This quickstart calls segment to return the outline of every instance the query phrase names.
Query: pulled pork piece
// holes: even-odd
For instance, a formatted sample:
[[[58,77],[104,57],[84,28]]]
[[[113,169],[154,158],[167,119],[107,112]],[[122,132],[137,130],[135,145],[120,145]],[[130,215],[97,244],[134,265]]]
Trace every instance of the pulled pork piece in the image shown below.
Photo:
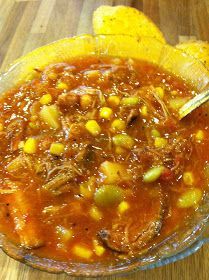
[[[113,223],[111,229],[103,229],[98,233],[104,244],[109,248],[115,251],[128,254],[133,255],[140,252],[141,250],[145,251],[145,246],[160,232],[162,224],[163,219],[164,207],[164,201],[161,188],[157,188],[153,190],[148,190],[150,198],[150,204],[146,214],[141,215],[141,211],[136,211],[135,214],[126,216],[123,215],[118,217]]]
[[[133,125],[138,118],[139,117],[139,113],[136,109],[132,109],[129,114],[127,118],[127,126],[129,126]]]
[[[21,119],[17,119],[12,121],[11,122],[8,126],[6,131],[7,133],[7,138],[10,142],[12,152],[18,149],[18,145],[21,140],[22,140],[24,132],[24,121]]]
[[[69,92],[67,93],[62,93],[58,98],[58,106],[59,106],[61,110],[66,110],[70,108],[71,107],[75,106],[79,104],[79,96],[73,93]]]

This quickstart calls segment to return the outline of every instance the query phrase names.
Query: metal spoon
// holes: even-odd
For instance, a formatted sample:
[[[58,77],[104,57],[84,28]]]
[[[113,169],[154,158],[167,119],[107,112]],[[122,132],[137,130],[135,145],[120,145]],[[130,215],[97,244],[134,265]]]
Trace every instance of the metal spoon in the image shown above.
[[[179,110],[179,118],[180,120],[189,114],[194,110],[204,103],[208,101],[209,99],[209,89],[208,89],[197,95],[193,98],[191,99],[182,106]]]

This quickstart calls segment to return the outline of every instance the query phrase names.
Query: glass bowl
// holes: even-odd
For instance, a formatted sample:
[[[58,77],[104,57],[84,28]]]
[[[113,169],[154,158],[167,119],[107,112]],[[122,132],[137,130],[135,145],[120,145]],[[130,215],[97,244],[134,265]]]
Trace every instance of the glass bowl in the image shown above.
[[[126,35],[100,35],[96,36],[88,35],[84,35],[75,37],[63,39],[35,50],[14,62],[0,77],[0,94],[12,87],[24,81],[30,80],[33,76],[34,68],[42,69],[49,64],[64,61],[68,61],[75,57],[94,55],[133,58],[153,63],[177,76],[179,76],[199,92],[209,87],[209,71],[200,62],[167,44],[163,44],[155,39],[148,37],[133,37]],[[5,235],[0,234],[0,246],[6,254],[35,268],[54,273],[59,273],[64,272],[72,276],[96,277],[117,274],[124,274],[133,271],[149,269],[161,266],[181,259],[197,251],[208,239],[203,239],[202,234],[208,225],[209,213],[209,194],[206,194],[200,206],[193,216],[186,222],[184,226],[173,233],[160,243],[154,245],[149,251],[138,257],[117,262],[108,263],[102,262],[98,263],[64,262],[43,258],[36,256],[29,251],[12,243]]]

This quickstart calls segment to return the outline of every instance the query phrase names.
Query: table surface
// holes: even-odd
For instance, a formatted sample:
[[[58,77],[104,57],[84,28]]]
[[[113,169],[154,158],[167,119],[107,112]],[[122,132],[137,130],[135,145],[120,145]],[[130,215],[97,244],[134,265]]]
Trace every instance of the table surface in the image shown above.
[[[92,30],[91,22],[93,10],[102,4],[117,5],[130,5],[144,11],[144,13],[151,17],[164,33],[168,42],[172,44],[189,39],[193,39],[209,40],[209,0],[132,0],[63,0],[0,0],[0,69],[4,70],[6,66],[15,59],[37,47],[61,38],[83,33],[90,33]],[[179,262],[149,271],[140,272],[121,278],[122,279],[168,280],[172,279],[183,280],[204,280],[209,279],[209,246],[207,244],[195,254]],[[37,279],[42,280],[58,280],[74,279],[64,275],[54,275],[38,271],[7,257],[4,253],[0,252],[0,280],[33,280]],[[116,277],[110,277],[111,280],[120,279]]]

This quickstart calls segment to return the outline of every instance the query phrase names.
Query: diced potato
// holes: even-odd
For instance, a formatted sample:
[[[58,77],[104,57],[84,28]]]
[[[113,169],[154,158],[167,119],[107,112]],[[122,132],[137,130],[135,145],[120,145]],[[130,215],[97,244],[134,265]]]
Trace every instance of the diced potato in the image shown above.
[[[102,218],[102,214],[100,210],[95,206],[92,206],[89,213],[92,218],[97,221],[98,221]]]
[[[97,256],[102,256],[104,254],[105,250],[105,248],[103,246],[99,245],[99,244],[97,240],[93,240],[94,251]]]
[[[99,114],[101,118],[108,120],[110,120],[113,114],[113,112],[111,108],[107,107],[103,107],[100,109],[100,113]]]
[[[59,81],[58,81],[56,85],[56,88],[62,90],[68,90],[68,85],[66,83]]]
[[[130,206],[128,203],[129,202],[123,201],[118,205],[118,210],[119,214],[122,214],[128,210]]]
[[[96,34],[125,34],[135,36],[146,36],[153,37],[162,42],[165,43],[165,39],[164,39],[163,35],[157,26],[143,13],[133,8],[125,6],[118,5],[114,7],[110,6],[101,6],[97,8],[93,15],[93,29]],[[128,45],[128,40],[127,43]]]
[[[124,194],[122,189],[116,185],[104,185],[97,189],[97,190],[94,195],[94,200],[96,204],[97,205],[101,207],[106,207],[114,205],[120,203],[123,199]]]
[[[162,174],[164,170],[164,167],[162,166],[155,166],[157,167],[153,167],[148,170],[144,175],[143,177],[143,181],[146,183],[151,183],[156,181]]]
[[[152,129],[151,134],[154,138],[159,137],[161,136],[159,131],[155,129]]]
[[[91,95],[89,94],[83,94],[85,95],[81,95],[80,98],[80,104],[82,109],[85,110],[89,108],[93,103],[93,99]]]
[[[87,70],[87,72],[86,70],[84,74],[85,76],[85,77],[89,79],[94,79],[92,80],[99,78],[99,77],[101,73],[99,70]]]
[[[56,232],[58,236],[61,240],[62,242],[66,242],[70,240],[73,236],[73,232],[72,229],[66,229],[65,227],[61,226],[57,226],[56,228]]]
[[[143,105],[140,110],[140,113],[142,117],[147,117],[148,115],[148,109],[146,105]]]
[[[60,113],[56,105],[44,105],[40,112],[40,116],[42,120],[43,121],[49,126],[52,128],[57,129],[60,127],[60,123],[59,118]]]
[[[158,148],[162,148],[166,147],[167,143],[168,143],[167,139],[160,137],[156,137],[154,143],[155,147]]]
[[[46,105],[52,102],[52,98],[51,94],[46,94],[42,96],[39,101],[42,105]]]
[[[102,174],[103,174],[104,178],[103,182],[106,184],[116,184],[122,181],[127,181],[131,179],[131,177],[128,173],[126,168],[123,164],[107,161],[106,161],[101,164],[99,169]]]
[[[109,96],[107,100],[108,104],[112,107],[117,107],[120,103],[120,97],[118,96],[111,96],[110,97]]]
[[[81,245],[75,245],[72,250],[75,255],[81,258],[86,259],[90,259],[92,256],[93,252],[89,249]]]
[[[191,186],[194,184],[194,177],[192,172],[184,172],[183,175],[183,181],[186,185]]]
[[[195,134],[195,140],[198,142],[200,142],[204,140],[204,131],[202,130],[198,130]]]
[[[50,147],[50,153],[54,155],[59,156],[62,154],[63,154],[64,150],[65,150],[65,146],[61,143],[52,143]]]
[[[24,152],[29,154],[33,154],[36,153],[37,149],[37,144],[38,144],[36,139],[34,138],[28,138],[25,143],[23,149]]]
[[[88,181],[80,184],[80,193],[83,197],[88,198],[92,198],[94,194],[95,189],[95,185],[96,179],[93,175]]]
[[[33,115],[30,117],[30,121],[33,122],[37,121],[38,120],[38,116],[37,115]]]
[[[196,207],[202,198],[203,194],[201,190],[197,188],[193,188],[186,191],[182,194],[181,194],[179,198],[178,197],[177,205],[179,208],[183,208]]]
[[[116,119],[112,122],[111,126],[112,130],[122,132],[120,131],[124,131],[126,127],[126,125],[125,121],[124,121],[120,119]]]
[[[56,80],[58,76],[55,72],[52,71],[47,73],[47,77],[51,80]]]
[[[119,146],[127,149],[131,149],[134,145],[135,142],[133,138],[130,136],[126,134],[118,134],[113,137],[113,143],[117,146]]]
[[[156,86],[155,91],[160,98],[163,99],[164,97],[164,89],[161,87],[157,87]]]
[[[138,98],[140,97],[134,96],[130,97],[126,97],[122,98],[121,103],[122,106],[134,106],[138,104],[139,104],[140,99]]]
[[[101,128],[97,122],[98,121],[93,120],[89,120],[89,122],[88,120],[85,126],[89,133],[93,135],[94,136],[98,136],[101,132]]]

